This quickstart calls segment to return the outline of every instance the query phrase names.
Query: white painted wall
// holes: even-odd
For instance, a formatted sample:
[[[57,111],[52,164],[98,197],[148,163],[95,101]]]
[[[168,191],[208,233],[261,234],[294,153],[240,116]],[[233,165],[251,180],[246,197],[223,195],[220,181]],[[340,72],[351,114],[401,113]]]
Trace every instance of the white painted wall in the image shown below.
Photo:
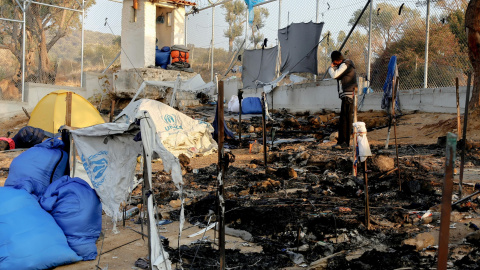
[[[155,51],[157,44],[159,49],[165,46],[171,46],[177,44],[184,44],[185,10],[184,6],[178,6],[174,8],[169,8],[165,7],[160,4],[156,4],[149,1],[139,1],[139,6],[137,10],[133,10],[133,0],[124,0],[122,11],[122,31],[121,35],[122,39],[121,66],[122,70],[134,68],[143,68],[155,65]],[[165,24],[156,23],[156,19],[162,12],[165,17]],[[168,13],[171,13],[171,26],[168,26]],[[158,43],[155,42],[158,38]]]
[[[337,88],[337,83],[333,80],[326,80],[321,82],[280,86],[271,93],[267,95],[269,109],[276,109],[285,108],[293,112],[300,112],[304,111],[317,112],[323,109],[336,111],[340,110],[341,101],[338,97]],[[414,111],[448,113],[456,113],[456,98],[455,87],[444,87],[446,88],[423,89],[417,89],[400,91],[400,105],[402,110],[407,111]],[[382,110],[381,104],[383,93],[371,93],[366,96],[361,111],[365,111],[372,110],[377,111]],[[237,89],[241,83],[237,80],[232,80],[225,84],[225,97],[228,102],[232,96],[237,94]],[[248,97],[253,96],[260,97],[263,89],[244,89],[244,97]],[[462,114],[464,110],[466,91],[466,86],[459,87],[460,97],[460,105]],[[361,100],[362,96],[358,98]]]
[[[126,0],[123,2],[122,15],[122,31],[121,35],[122,39],[121,68],[125,69],[145,67],[155,64],[156,25],[155,21],[156,17],[156,9],[155,5],[147,1],[139,1],[139,6],[136,11],[132,8],[133,4],[133,0]]]
[[[28,81],[25,85],[25,98],[26,102],[6,101],[0,100],[0,120],[5,120],[19,114],[23,114],[22,106],[30,113],[41,99],[49,93],[58,90],[68,90],[76,93],[84,97],[84,98],[88,98],[86,89],[78,87],[59,86],[35,83],[28,83]]]

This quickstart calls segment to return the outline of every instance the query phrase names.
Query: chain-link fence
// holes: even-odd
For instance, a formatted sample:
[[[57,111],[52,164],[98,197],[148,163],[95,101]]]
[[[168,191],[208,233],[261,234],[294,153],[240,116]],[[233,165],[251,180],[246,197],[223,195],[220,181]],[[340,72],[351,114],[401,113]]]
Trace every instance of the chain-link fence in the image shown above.
[[[253,28],[250,24],[246,31],[247,8],[243,0],[233,0],[209,9],[215,0],[198,1],[198,12],[187,16],[187,42],[191,50],[191,62],[196,72],[200,73],[205,80],[210,80],[213,73],[223,75],[226,71],[235,51],[245,39],[247,49],[259,48],[265,38],[269,39],[266,46],[270,47],[277,44],[277,30],[292,23],[309,22],[325,22],[321,42],[318,49],[318,75],[317,80],[322,79],[331,62],[329,53],[338,49],[345,42],[342,52],[356,64],[358,77],[370,78],[370,86],[376,91],[381,91],[386,78],[389,60],[393,55],[397,56],[400,89],[413,89],[424,88],[425,84],[429,88],[454,86],[456,76],[460,81],[460,85],[466,85],[466,75],[471,69],[466,42],[466,35],[463,28],[465,11],[468,0],[416,0],[412,1],[396,0],[373,1],[372,9],[366,0],[335,1],[321,0],[306,0],[302,1],[286,0],[266,1],[254,8],[255,19]],[[368,70],[369,26],[370,10],[372,10],[371,53],[371,64]],[[428,41],[428,64],[425,68],[425,53]],[[358,23],[347,40],[347,35],[358,18]],[[212,35],[213,37],[213,70],[212,67]],[[312,80],[313,75],[302,74]],[[427,16],[429,25],[427,38]],[[364,8],[365,12],[359,17]],[[214,21],[213,36],[212,25]]]
[[[82,71],[103,72],[107,67],[111,68],[119,64],[121,21],[121,3],[107,0],[45,0],[41,1],[25,0],[0,0],[0,59],[3,64],[0,67],[0,100],[21,100],[23,96],[23,82],[27,82],[69,86],[82,86]],[[111,16],[106,24],[106,10],[110,11]],[[24,69],[21,63],[25,63]]]
[[[2,64],[0,67],[0,99],[5,100],[20,100],[22,95],[22,67],[21,65],[23,57],[22,41],[23,39],[23,14],[22,7],[16,3],[9,3],[14,1],[1,0],[0,3],[0,60]]]

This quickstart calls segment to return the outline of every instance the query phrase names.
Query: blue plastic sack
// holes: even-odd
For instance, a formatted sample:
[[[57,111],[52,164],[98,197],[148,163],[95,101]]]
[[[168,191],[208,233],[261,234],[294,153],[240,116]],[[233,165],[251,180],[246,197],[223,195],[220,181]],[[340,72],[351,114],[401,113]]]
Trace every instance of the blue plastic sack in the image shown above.
[[[56,223],[52,216],[42,209],[34,197],[24,190],[19,190],[8,187],[0,187],[0,270],[13,270],[49,269],[60,265],[72,263],[82,259],[68,246],[66,238],[59,226]]]
[[[80,256],[85,260],[94,260],[97,255],[97,248],[95,243],[100,234],[102,226],[102,210],[101,203],[95,191],[83,180],[79,178],[71,178],[68,176],[63,176],[48,186],[44,194],[39,201],[44,210],[49,212],[63,231],[67,239],[69,246]]]
[[[155,60],[155,65],[164,68],[165,70],[170,63],[170,47],[166,46],[159,50],[157,46]]]
[[[12,139],[14,140],[15,144],[15,148],[30,148],[37,144],[41,143],[45,137],[45,131],[39,128],[36,128],[31,126],[27,126],[22,128],[18,131],[18,132]]]
[[[67,153],[63,151],[64,143],[57,138],[51,138],[29,149],[21,154],[13,160],[10,166],[8,177],[5,182],[5,186],[11,186],[18,189],[24,189],[38,197],[42,195],[49,184],[64,175],[67,165],[68,157]]]
[[[242,100],[242,114],[261,114],[262,112],[262,104],[260,98],[256,97],[247,97]]]

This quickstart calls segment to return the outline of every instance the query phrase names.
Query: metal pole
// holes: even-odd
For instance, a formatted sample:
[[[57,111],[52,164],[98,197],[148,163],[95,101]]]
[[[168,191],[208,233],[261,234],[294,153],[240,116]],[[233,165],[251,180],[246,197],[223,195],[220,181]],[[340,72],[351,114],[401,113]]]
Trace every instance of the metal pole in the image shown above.
[[[247,44],[248,30],[248,22],[249,14],[248,5],[245,13],[246,14],[246,18],[245,23],[246,23],[245,28],[245,49],[247,49],[248,45],[247,46],[248,42]]]
[[[356,155],[357,139],[357,131],[355,127],[352,127],[353,135],[353,161],[354,165],[352,166],[353,172],[353,176],[357,177],[357,166],[355,163],[356,159],[357,159]],[[353,123],[356,123],[357,121],[357,101],[356,90],[355,88],[353,95]],[[350,140],[350,137],[348,137],[348,140]],[[348,134],[349,136],[351,135],[349,134]]]
[[[213,69],[214,57],[214,35],[215,21],[214,23],[215,17],[215,6],[213,6],[212,9],[212,30],[211,47],[211,81],[213,81],[214,75]],[[212,4],[213,4],[210,0],[209,2]]]
[[[238,89],[239,108],[239,144],[241,149],[242,143],[242,109],[243,91],[244,90]]]
[[[22,49],[22,102],[25,102],[25,62],[26,42],[26,1],[24,1],[23,4],[23,23]]]
[[[437,270],[446,270],[447,268],[448,255],[449,247],[448,249],[449,237],[450,218],[451,212],[451,203],[453,188],[453,170],[457,140],[457,136],[452,133],[447,133],[446,160],[445,177],[444,179],[442,201],[440,231],[439,236],[438,259]]]
[[[367,66],[366,77],[368,86],[370,86],[370,82],[371,74],[370,75],[371,69],[371,57],[372,51],[371,53],[372,34],[372,25],[373,7],[373,0],[371,0],[370,3],[370,7],[369,24],[369,28],[368,47],[368,57]]]
[[[184,26],[184,45],[187,46],[187,25],[188,19],[187,15],[185,15]]]
[[[395,142],[396,154],[397,174],[399,185],[399,189],[401,192],[401,182],[400,173],[399,160],[398,147],[397,140],[396,127],[396,123],[395,104],[397,91],[399,83],[399,79],[400,78],[396,77],[395,84],[393,89],[392,98],[392,112],[394,128],[394,134]]]
[[[278,14],[279,12],[278,17],[278,29],[281,29],[281,12],[282,0],[279,0],[279,10]],[[277,45],[279,42],[279,40],[277,40]],[[318,0],[317,0],[317,2],[318,4]]]
[[[427,0],[427,5],[426,24],[426,35],[425,54],[425,61],[424,80],[424,88],[427,88],[428,86],[427,79],[428,81],[428,61],[429,41],[429,31],[430,11],[430,0]]]
[[[224,107],[223,102],[224,94],[224,82],[220,80],[218,90],[218,152],[218,161],[220,170],[218,177],[218,190],[219,212],[219,245],[220,265],[220,269],[223,270],[225,269],[225,217],[224,188],[225,169],[224,158],[224,150],[223,146],[224,138]]]
[[[457,135],[459,139],[461,135],[461,126],[460,113],[459,96],[459,79],[457,76],[455,80],[456,82],[456,98],[457,116]]]
[[[82,22],[81,41],[81,77],[80,75],[81,83],[81,87],[84,87],[83,77],[84,67],[84,41],[85,37],[84,32],[85,11],[85,0],[82,0]]]
[[[368,184],[367,171],[367,160],[365,160],[364,163],[364,172],[365,196],[365,224],[368,231],[370,228],[370,219],[369,200]]]
[[[265,175],[267,172],[267,151],[266,132],[266,107],[265,105],[267,101],[266,98],[265,92],[263,92],[262,95],[262,122],[263,140],[264,157]]]
[[[319,0],[317,0],[316,3],[316,23],[318,23],[319,17],[318,19],[319,15],[319,10],[318,12],[319,4]],[[314,81],[318,80],[317,79],[317,74],[315,74],[314,77]],[[317,53],[318,55],[318,52]],[[317,72],[318,74],[318,71]]]
[[[471,83],[472,75],[471,73],[468,73],[467,84],[467,91],[465,101],[465,111],[464,115],[463,134],[462,133],[463,144],[461,154],[460,173],[459,178],[459,182],[460,198],[462,198],[462,192],[461,194],[463,182],[464,163],[465,157],[466,137],[467,130],[468,114],[468,105],[470,97],[470,87]]]

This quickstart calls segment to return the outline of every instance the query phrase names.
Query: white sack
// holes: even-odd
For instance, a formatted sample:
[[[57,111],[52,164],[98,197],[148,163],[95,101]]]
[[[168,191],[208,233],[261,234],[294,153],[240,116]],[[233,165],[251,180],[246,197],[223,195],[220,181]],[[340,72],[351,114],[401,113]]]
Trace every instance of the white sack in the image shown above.
[[[238,96],[234,95],[233,95],[228,103],[228,111],[231,112],[239,113],[239,101]]]
[[[356,130],[357,138],[357,145],[358,145],[360,161],[364,162],[368,156],[372,156],[372,155],[368,141],[366,134],[367,132],[366,127],[364,122],[355,122],[354,124],[353,122],[353,126]]]

